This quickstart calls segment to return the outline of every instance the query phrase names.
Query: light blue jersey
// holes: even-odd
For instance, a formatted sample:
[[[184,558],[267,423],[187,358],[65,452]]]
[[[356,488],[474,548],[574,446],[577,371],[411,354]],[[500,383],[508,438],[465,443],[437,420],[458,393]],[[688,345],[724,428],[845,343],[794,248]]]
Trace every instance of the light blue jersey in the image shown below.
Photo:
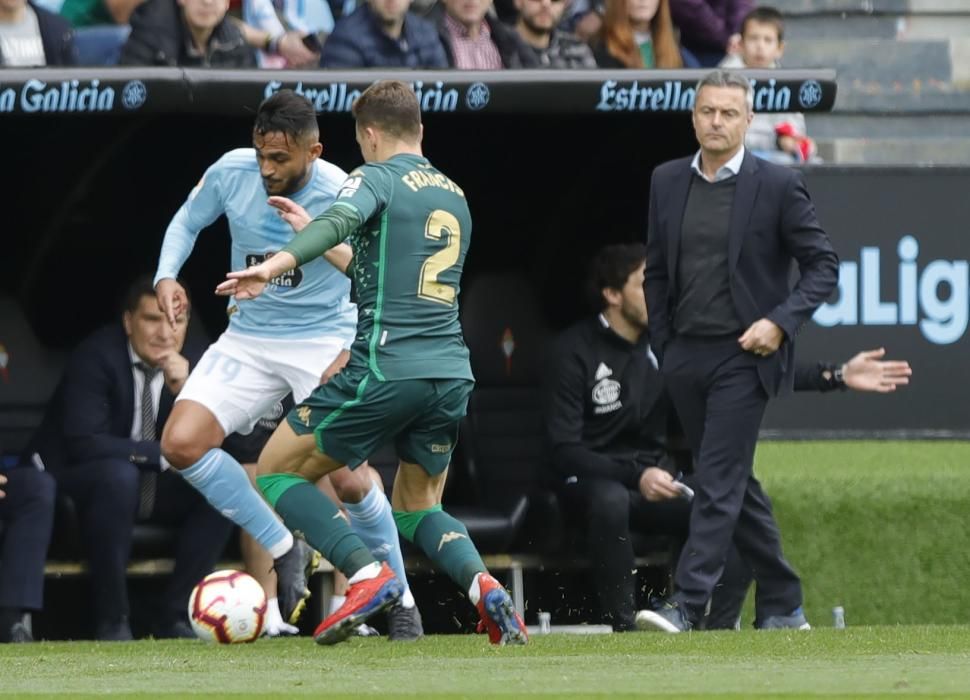
[[[264,260],[267,253],[275,253],[292,240],[294,232],[269,204],[260,174],[254,148],[243,148],[228,152],[210,167],[171,221],[165,235],[155,279],[175,278],[188,258],[200,232],[224,213],[228,218],[231,235],[231,270],[240,270]],[[328,336],[346,337],[348,348],[356,329],[356,306],[349,300],[350,284],[349,278],[322,258],[318,258],[270,282],[263,294],[253,300],[229,301],[229,328],[234,332],[257,337],[301,339]],[[346,172],[323,160],[316,160],[309,183],[290,197],[315,217],[329,207],[346,178]]]

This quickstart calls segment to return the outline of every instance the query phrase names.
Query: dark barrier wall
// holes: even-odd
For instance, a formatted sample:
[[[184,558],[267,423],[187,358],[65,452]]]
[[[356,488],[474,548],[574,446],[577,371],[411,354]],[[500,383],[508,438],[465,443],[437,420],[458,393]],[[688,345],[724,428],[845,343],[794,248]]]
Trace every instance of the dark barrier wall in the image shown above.
[[[7,70],[0,74],[0,117],[5,114],[141,115],[180,112],[234,115],[244,108],[254,109],[260,101],[280,88],[291,88],[307,97],[321,113],[349,113],[354,98],[378,77],[393,77],[410,82],[425,113],[535,114],[638,113],[686,112],[692,108],[696,81],[707,71],[554,71],[544,70],[489,72],[438,71],[420,72],[326,71],[230,71],[166,68],[140,69],[106,68],[102,69],[57,69]],[[836,97],[835,73],[829,70],[799,71],[750,71],[757,112],[829,111]]]
[[[845,360],[858,349],[885,346],[893,357],[908,359],[914,368],[914,384],[890,396],[857,395],[797,396],[775,403],[764,424],[774,435],[805,436],[871,434],[970,437],[968,310],[970,303],[968,224],[970,217],[970,169],[936,168],[814,168],[805,174],[821,220],[833,240],[841,260],[839,294],[823,307],[797,340],[799,359]]]
[[[0,257],[0,290],[15,294],[27,308],[32,323],[47,344],[68,348],[96,323],[113,315],[111,302],[136,272],[153,271],[165,226],[209,165],[228,149],[250,145],[251,115],[231,118],[206,115],[157,115],[133,119],[109,116],[87,119],[65,116],[3,119],[5,135],[4,201],[10,202],[2,217],[3,253]],[[474,221],[466,280],[485,270],[515,270],[527,275],[544,297],[552,322],[558,326],[576,317],[580,296],[578,281],[592,252],[606,242],[631,240],[642,235],[646,220],[646,194],[652,169],[662,161],[689,153],[694,143],[688,115],[598,115],[543,117],[504,115],[454,117],[434,114],[425,116],[425,153],[466,190]],[[184,272],[193,289],[198,310],[213,333],[224,324],[224,303],[210,293],[228,266],[228,246],[223,223],[203,233]],[[321,117],[325,157],[348,171],[360,163],[351,120],[342,114]]]

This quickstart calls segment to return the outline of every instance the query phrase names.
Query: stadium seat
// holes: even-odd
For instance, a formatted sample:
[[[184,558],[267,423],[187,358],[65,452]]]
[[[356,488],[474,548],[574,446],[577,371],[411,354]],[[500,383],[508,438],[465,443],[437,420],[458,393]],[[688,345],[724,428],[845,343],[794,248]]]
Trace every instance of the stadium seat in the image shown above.
[[[131,29],[129,25],[94,25],[96,26],[80,27],[75,29],[74,43],[79,66],[113,66],[117,64],[120,57],[121,50],[127,39]]]
[[[549,334],[533,288],[525,278],[507,274],[487,274],[477,277],[463,294],[462,321],[476,382],[462,430],[461,449],[473,496],[468,517],[484,529],[494,532],[488,543],[502,546],[492,551],[507,551],[514,544],[525,520],[533,497],[541,504],[549,504],[549,494],[541,494],[543,451],[540,399],[541,370]],[[529,539],[536,539],[539,533],[529,532]]]
[[[49,350],[40,343],[28,322],[20,304],[9,296],[0,296],[0,440],[6,457],[18,456],[34,431],[40,424],[47,401],[53,393],[61,374],[65,359],[63,353]]]

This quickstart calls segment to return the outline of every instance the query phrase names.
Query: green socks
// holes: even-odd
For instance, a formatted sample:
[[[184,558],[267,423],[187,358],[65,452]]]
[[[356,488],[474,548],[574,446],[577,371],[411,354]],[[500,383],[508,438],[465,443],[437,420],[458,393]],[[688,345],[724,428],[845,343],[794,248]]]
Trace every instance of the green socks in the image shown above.
[[[333,566],[350,577],[364,567],[376,561],[359,537],[353,532],[332,501],[306,480],[291,474],[273,474],[257,477],[257,484],[291,531],[302,533],[307,542],[322,553]]]
[[[443,571],[465,591],[469,590],[476,575],[487,570],[464,525],[449,514],[438,508],[427,511],[414,530],[413,542],[420,547],[437,567]]]

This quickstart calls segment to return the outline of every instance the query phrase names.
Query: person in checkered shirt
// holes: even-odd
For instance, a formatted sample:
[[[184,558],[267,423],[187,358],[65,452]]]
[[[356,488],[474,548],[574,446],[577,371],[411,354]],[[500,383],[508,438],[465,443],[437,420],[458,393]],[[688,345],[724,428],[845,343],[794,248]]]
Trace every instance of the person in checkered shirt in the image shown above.
[[[441,40],[444,45],[450,67],[469,70],[490,70],[532,68],[540,67],[534,51],[518,36],[515,30],[503,24],[489,13],[493,0],[443,0],[431,14],[436,23]]]

